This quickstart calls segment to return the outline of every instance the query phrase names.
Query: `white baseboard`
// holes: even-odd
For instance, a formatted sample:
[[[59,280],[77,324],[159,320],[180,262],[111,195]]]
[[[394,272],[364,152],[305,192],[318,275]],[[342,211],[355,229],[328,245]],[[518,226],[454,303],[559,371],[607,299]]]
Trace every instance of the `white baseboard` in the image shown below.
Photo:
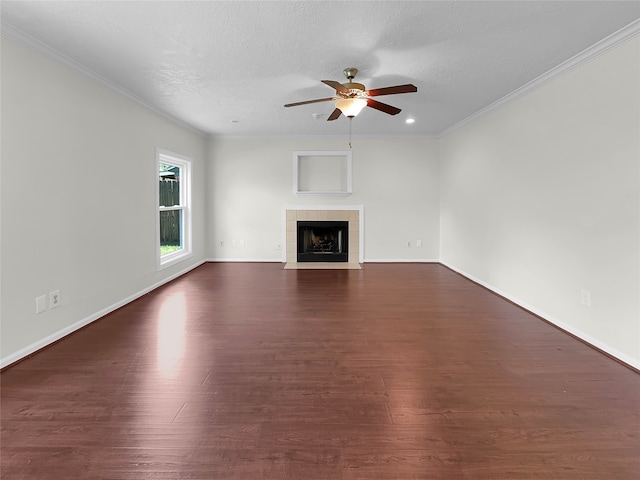
[[[426,259],[422,258],[418,259],[378,259],[366,258],[363,263],[440,263],[440,259]]]
[[[15,352],[0,359],[0,369],[12,364],[59,340],[85,326],[97,320],[146,294],[204,264],[207,260],[203,260],[144,289],[118,302],[88,316],[79,321],[74,323]]]
[[[264,263],[287,263],[280,257],[275,258],[207,258],[206,262],[241,262]],[[390,259],[386,258],[384,259],[364,259],[363,263],[440,263],[440,259],[426,259],[422,258],[416,259]]]
[[[287,263],[280,257],[275,258],[207,258],[205,262],[218,262],[225,263],[223,262],[238,263],[246,262],[249,263]]]
[[[440,261],[442,265],[478,284],[488,289],[539,317],[576,337],[628,365],[636,369],[640,369],[640,361],[624,353],[572,326],[504,292],[482,281],[450,264]]]

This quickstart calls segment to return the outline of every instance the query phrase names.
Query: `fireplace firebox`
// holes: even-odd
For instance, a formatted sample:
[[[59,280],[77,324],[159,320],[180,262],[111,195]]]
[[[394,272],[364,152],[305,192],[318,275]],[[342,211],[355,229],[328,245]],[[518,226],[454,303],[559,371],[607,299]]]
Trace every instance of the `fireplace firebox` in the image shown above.
[[[349,221],[297,221],[297,262],[348,262],[348,241]]]

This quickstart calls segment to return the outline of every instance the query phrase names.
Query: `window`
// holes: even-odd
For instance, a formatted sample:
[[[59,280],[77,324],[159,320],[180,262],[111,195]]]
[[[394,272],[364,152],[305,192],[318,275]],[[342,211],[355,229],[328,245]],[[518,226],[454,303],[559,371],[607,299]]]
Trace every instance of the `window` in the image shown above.
[[[158,177],[158,191],[159,207],[157,224],[158,264],[159,269],[165,268],[191,256],[191,219],[190,202],[191,160],[182,156],[158,149],[156,157],[156,170]]]

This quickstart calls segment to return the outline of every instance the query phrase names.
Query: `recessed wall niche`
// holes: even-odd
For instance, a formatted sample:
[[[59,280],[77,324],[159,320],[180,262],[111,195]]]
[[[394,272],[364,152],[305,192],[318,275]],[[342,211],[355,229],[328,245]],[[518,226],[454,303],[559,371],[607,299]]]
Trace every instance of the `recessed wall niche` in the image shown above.
[[[293,151],[293,192],[298,195],[348,195],[352,193],[352,155],[350,151]]]

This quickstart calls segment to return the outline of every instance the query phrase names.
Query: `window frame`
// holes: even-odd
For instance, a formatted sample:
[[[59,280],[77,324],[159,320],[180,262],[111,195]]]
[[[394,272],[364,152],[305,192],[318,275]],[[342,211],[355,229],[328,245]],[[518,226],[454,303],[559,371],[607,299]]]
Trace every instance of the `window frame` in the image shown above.
[[[155,198],[156,210],[156,247],[157,269],[161,270],[176,264],[192,256],[191,188],[192,168],[192,158],[162,149],[156,148],[155,172],[156,192]],[[164,255],[160,253],[161,240],[160,217],[162,211],[177,211],[181,211],[181,220],[180,231],[182,249]],[[159,206],[160,193],[159,174],[161,163],[179,167],[180,171],[179,181],[180,197],[180,205],[168,206]]]

